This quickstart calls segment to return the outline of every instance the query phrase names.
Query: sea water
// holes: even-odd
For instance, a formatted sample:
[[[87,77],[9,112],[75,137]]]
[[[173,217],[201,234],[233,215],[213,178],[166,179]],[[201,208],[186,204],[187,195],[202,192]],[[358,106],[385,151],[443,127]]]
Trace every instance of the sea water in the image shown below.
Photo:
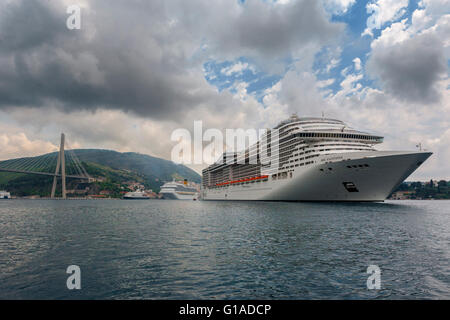
[[[450,298],[450,201],[389,201],[382,203],[294,203],[272,202],[231,202],[159,200],[126,201],[120,200],[1,200],[0,205],[0,299],[439,299]],[[67,281],[71,274],[68,266],[79,266],[80,289],[68,289]],[[374,276],[378,277],[379,289],[373,287]]]

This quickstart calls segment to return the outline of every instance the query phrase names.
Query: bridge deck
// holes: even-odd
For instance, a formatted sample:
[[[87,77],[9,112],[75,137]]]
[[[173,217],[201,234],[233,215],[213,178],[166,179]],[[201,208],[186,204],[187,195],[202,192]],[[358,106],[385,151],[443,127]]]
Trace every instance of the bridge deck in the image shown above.
[[[41,172],[29,171],[10,169],[0,168],[0,172],[22,173],[25,174],[34,174],[39,175],[54,176],[61,177],[61,174],[57,174],[53,173]],[[71,175],[66,175],[66,179],[67,178],[90,180],[90,177]]]

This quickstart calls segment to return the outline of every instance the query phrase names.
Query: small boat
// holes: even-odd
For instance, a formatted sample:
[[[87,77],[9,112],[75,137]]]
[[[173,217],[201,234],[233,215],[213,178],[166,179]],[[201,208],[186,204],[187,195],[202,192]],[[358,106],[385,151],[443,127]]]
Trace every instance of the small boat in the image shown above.
[[[150,199],[150,197],[146,195],[143,191],[133,191],[135,192],[130,192],[126,193],[123,197],[123,199],[130,200],[143,200]]]
[[[11,196],[9,192],[3,191],[0,190],[0,199],[11,199]]]

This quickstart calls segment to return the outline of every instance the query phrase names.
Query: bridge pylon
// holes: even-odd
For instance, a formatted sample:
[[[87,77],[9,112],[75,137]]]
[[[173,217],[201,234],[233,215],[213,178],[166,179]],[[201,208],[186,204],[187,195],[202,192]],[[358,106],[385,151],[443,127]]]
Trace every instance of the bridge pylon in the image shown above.
[[[60,149],[57,158],[57,163],[54,176],[51,194],[51,198],[55,198],[55,194],[57,183],[57,177],[60,170],[61,174],[62,194],[62,199],[66,199],[66,176],[65,159],[64,148],[65,140],[65,136],[63,132],[61,135]]]

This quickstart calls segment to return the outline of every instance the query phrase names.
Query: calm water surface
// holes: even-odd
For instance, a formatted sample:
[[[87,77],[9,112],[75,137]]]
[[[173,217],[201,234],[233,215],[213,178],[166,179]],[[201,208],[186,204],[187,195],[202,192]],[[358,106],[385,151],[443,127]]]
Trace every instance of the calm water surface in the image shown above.
[[[79,200],[65,201],[38,200],[2,200],[0,204],[0,299],[340,299],[437,299],[450,298],[450,201],[400,201],[372,204],[239,202],[166,201]],[[66,268],[74,264],[81,267],[81,290],[68,290]],[[367,290],[367,267],[373,264],[381,268],[381,290]]]

